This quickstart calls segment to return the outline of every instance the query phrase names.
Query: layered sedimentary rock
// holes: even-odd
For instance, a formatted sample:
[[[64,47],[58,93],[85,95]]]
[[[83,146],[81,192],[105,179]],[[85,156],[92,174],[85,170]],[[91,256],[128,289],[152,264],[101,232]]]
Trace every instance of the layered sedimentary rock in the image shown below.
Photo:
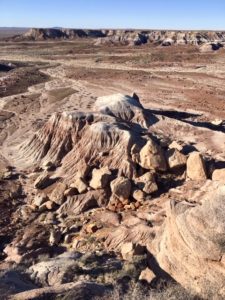
[[[225,32],[221,31],[181,31],[159,30],[93,30],[73,29],[37,28],[33,28],[24,34],[14,37],[14,39],[19,41],[24,40],[40,41],[47,40],[68,40],[80,38],[98,38],[95,42],[96,45],[106,44],[113,45],[141,45],[147,43],[152,43],[164,46],[179,45],[208,45],[201,51],[217,50],[224,45],[225,39]]]
[[[36,162],[43,163],[49,162],[57,163],[61,162],[61,167],[57,170],[57,175],[65,177],[71,180],[75,177],[76,173],[84,169],[88,166],[95,167],[107,167],[112,170],[120,170],[120,174],[130,178],[136,176],[136,166],[139,159],[134,154],[146,144],[146,138],[141,135],[156,118],[152,114],[145,110],[137,99],[119,94],[107,97],[98,98],[95,105],[96,113],[91,113],[73,112],[55,113],[43,127],[31,139],[21,146],[19,152],[21,156],[17,158],[23,160],[25,165],[31,165]]]
[[[193,289],[198,293],[208,299],[215,295],[225,297],[224,280],[225,282],[225,249],[224,245],[225,239],[225,217],[224,213],[225,197],[225,190],[224,186],[219,186],[211,184],[207,188],[204,196],[200,200],[200,204],[192,204],[184,201],[179,203],[171,201],[167,209],[167,219],[164,224],[154,243],[154,247],[149,250],[154,253],[161,268],[188,289]]]

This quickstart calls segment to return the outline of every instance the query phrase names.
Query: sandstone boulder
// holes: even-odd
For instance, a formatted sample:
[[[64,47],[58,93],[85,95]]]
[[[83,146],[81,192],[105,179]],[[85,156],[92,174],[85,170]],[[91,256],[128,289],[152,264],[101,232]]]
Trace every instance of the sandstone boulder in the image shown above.
[[[215,182],[209,182],[208,187],[208,192],[206,191],[201,200],[201,204],[191,204],[185,201],[181,202],[171,201],[167,208],[167,217],[164,224],[158,233],[153,243],[154,247],[150,247],[149,250],[155,256],[160,267],[186,288],[200,294],[205,299],[210,299],[213,295],[217,295],[221,299],[225,297],[224,283],[225,279],[225,267],[224,263],[225,251],[224,244],[225,238],[224,234],[225,230],[225,217],[224,213],[225,209],[225,188],[223,185],[218,188]],[[198,192],[195,193],[199,196]]]
[[[141,202],[145,200],[145,194],[142,190],[138,189],[134,189],[132,193],[132,196],[136,201]]]
[[[104,190],[97,190],[95,191],[90,191],[84,194],[77,195],[70,197],[68,197],[66,201],[58,210],[58,214],[74,215],[78,215],[81,213],[93,208],[98,207],[102,203],[104,202],[106,197],[105,194]]]
[[[167,151],[166,155],[168,164],[170,169],[174,169],[182,167],[186,165],[187,159],[185,155],[181,153],[176,149],[171,149]]]
[[[213,172],[212,176],[212,180],[216,181],[220,181],[225,183],[225,169],[217,169]]]
[[[167,166],[165,158],[163,151],[160,146],[156,144],[153,140],[148,140],[144,147],[141,149],[140,154],[140,159],[139,163],[141,166],[142,167],[146,169],[160,171],[165,171],[167,170]]]
[[[146,173],[140,177],[136,179],[135,178],[136,185],[137,183],[138,188],[147,194],[151,194],[157,191],[158,191],[158,187],[155,181],[154,173],[148,172]]]
[[[45,202],[48,201],[48,196],[45,196],[47,195],[41,193],[40,195],[40,193],[36,195],[33,202],[34,205],[39,207],[40,206]]]
[[[54,188],[54,189],[50,195],[49,197],[51,201],[57,203],[55,204],[61,205],[64,201],[64,194],[67,188],[66,184],[59,182],[58,182]]]
[[[119,177],[117,178],[111,182],[110,186],[113,194],[117,196],[118,198],[123,199],[128,199],[131,193],[131,184],[130,180],[124,177]]]
[[[77,253],[72,253],[67,252],[65,253],[60,255],[55,258],[50,259],[36,264],[32,266],[29,268],[29,272],[31,275],[31,277],[35,282],[44,286],[52,286],[63,283],[67,272],[69,276],[69,274],[70,268],[75,266],[76,264],[76,260],[81,256]]]
[[[50,178],[50,174],[46,171],[44,172],[36,179],[34,183],[34,187],[37,189],[43,189],[47,187],[52,183]]]
[[[187,160],[187,177],[191,179],[192,180],[206,180],[207,178],[206,169],[204,160],[202,156],[199,152],[192,152],[189,156]]]
[[[105,168],[97,169],[93,169],[92,174],[92,178],[89,184],[93,189],[100,189],[104,188],[108,185],[110,178],[111,172],[108,167],[103,167]]]

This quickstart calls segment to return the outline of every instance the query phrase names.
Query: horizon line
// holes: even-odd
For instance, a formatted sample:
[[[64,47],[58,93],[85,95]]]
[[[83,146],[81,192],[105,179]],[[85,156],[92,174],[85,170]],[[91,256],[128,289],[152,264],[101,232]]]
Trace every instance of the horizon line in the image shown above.
[[[144,31],[210,31],[214,32],[213,31],[225,32],[225,29],[174,29],[168,28],[170,29],[162,28],[138,28],[132,27],[128,28],[122,27],[105,27],[107,28],[101,27],[94,27],[90,28],[86,27],[74,27],[54,26],[49,27],[41,26],[37,26],[39,27],[33,26],[0,26],[0,29],[5,29],[3,28],[10,29],[65,29],[84,30],[130,30],[137,31],[135,30]]]

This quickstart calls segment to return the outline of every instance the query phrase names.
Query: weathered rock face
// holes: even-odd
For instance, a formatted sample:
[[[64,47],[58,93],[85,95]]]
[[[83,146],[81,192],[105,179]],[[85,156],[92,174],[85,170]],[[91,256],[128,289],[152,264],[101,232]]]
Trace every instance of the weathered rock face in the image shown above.
[[[196,152],[194,152],[190,154],[187,160],[187,177],[188,177],[193,180],[205,180],[207,179],[205,163],[200,153]]]
[[[36,224],[30,225],[25,227],[23,233],[17,234],[11,244],[8,245],[4,250],[4,251],[7,256],[7,260],[18,263],[26,261],[34,261],[40,255],[47,254],[51,252],[48,241],[49,234],[46,229],[43,225]],[[35,239],[32,237],[36,237]]]
[[[100,190],[96,191],[90,191],[84,194],[77,195],[73,196],[67,198],[66,202],[63,205],[62,204],[58,210],[58,214],[74,215],[78,215],[92,208],[98,207],[98,206],[103,204],[105,199],[105,194],[103,190]]]
[[[160,147],[160,146],[156,144],[153,140],[149,140],[146,144],[141,150],[140,153],[139,164],[144,168],[150,170],[162,171],[166,171],[167,170],[167,166],[165,158],[163,151]]]
[[[53,258],[46,261],[41,262],[31,267],[30,266],[29,272],[31,273],[31,277],[35,282],[44,286],[51,286],[58,285],[64,283],[66,276],[68,276],[71,268],[72,267],[76,266],[76,260],[80,257],[79,253],[66,253],[61,255],[60,255],[56,258],[58,259]],[[67,279],[69,283],[72,279],[70,280],[69,281],[67,277]]]
[[[177,203],[171,202],[167,212],[167,219],[161,231],[161,235],[159,234],[155,241],[155,248],[149,250],[153,251],[161,268],[167,272],[180,283],[187,288],[194,289],[206,298],[211,298],[210,293],[224,297],[225,293],[224,287],[225,273],[224,261],[225,253],[224,243],[225,221],[224,209],[225,201],[225,189],[223,185],[219,188],[212,188],[212,191],[207,193],[202,200],[202,205],[195,205],[185,202]]]

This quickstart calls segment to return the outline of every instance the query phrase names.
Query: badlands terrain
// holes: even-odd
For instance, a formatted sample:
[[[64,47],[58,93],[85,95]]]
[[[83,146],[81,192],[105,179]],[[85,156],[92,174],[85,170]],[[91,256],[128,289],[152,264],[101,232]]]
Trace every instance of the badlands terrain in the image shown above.
[[[1,299],[187,299],[224,299],[225,293],[225,66],[224,33],[189,33],[167,32],[145,33],[145,43],[136,42],[141,34],[114,31],[101,33],[83,31],[73,32],[59,30],[60,36],[49,37],[49,31],[31,30],[27,33],[0,40],[0,285]]]

